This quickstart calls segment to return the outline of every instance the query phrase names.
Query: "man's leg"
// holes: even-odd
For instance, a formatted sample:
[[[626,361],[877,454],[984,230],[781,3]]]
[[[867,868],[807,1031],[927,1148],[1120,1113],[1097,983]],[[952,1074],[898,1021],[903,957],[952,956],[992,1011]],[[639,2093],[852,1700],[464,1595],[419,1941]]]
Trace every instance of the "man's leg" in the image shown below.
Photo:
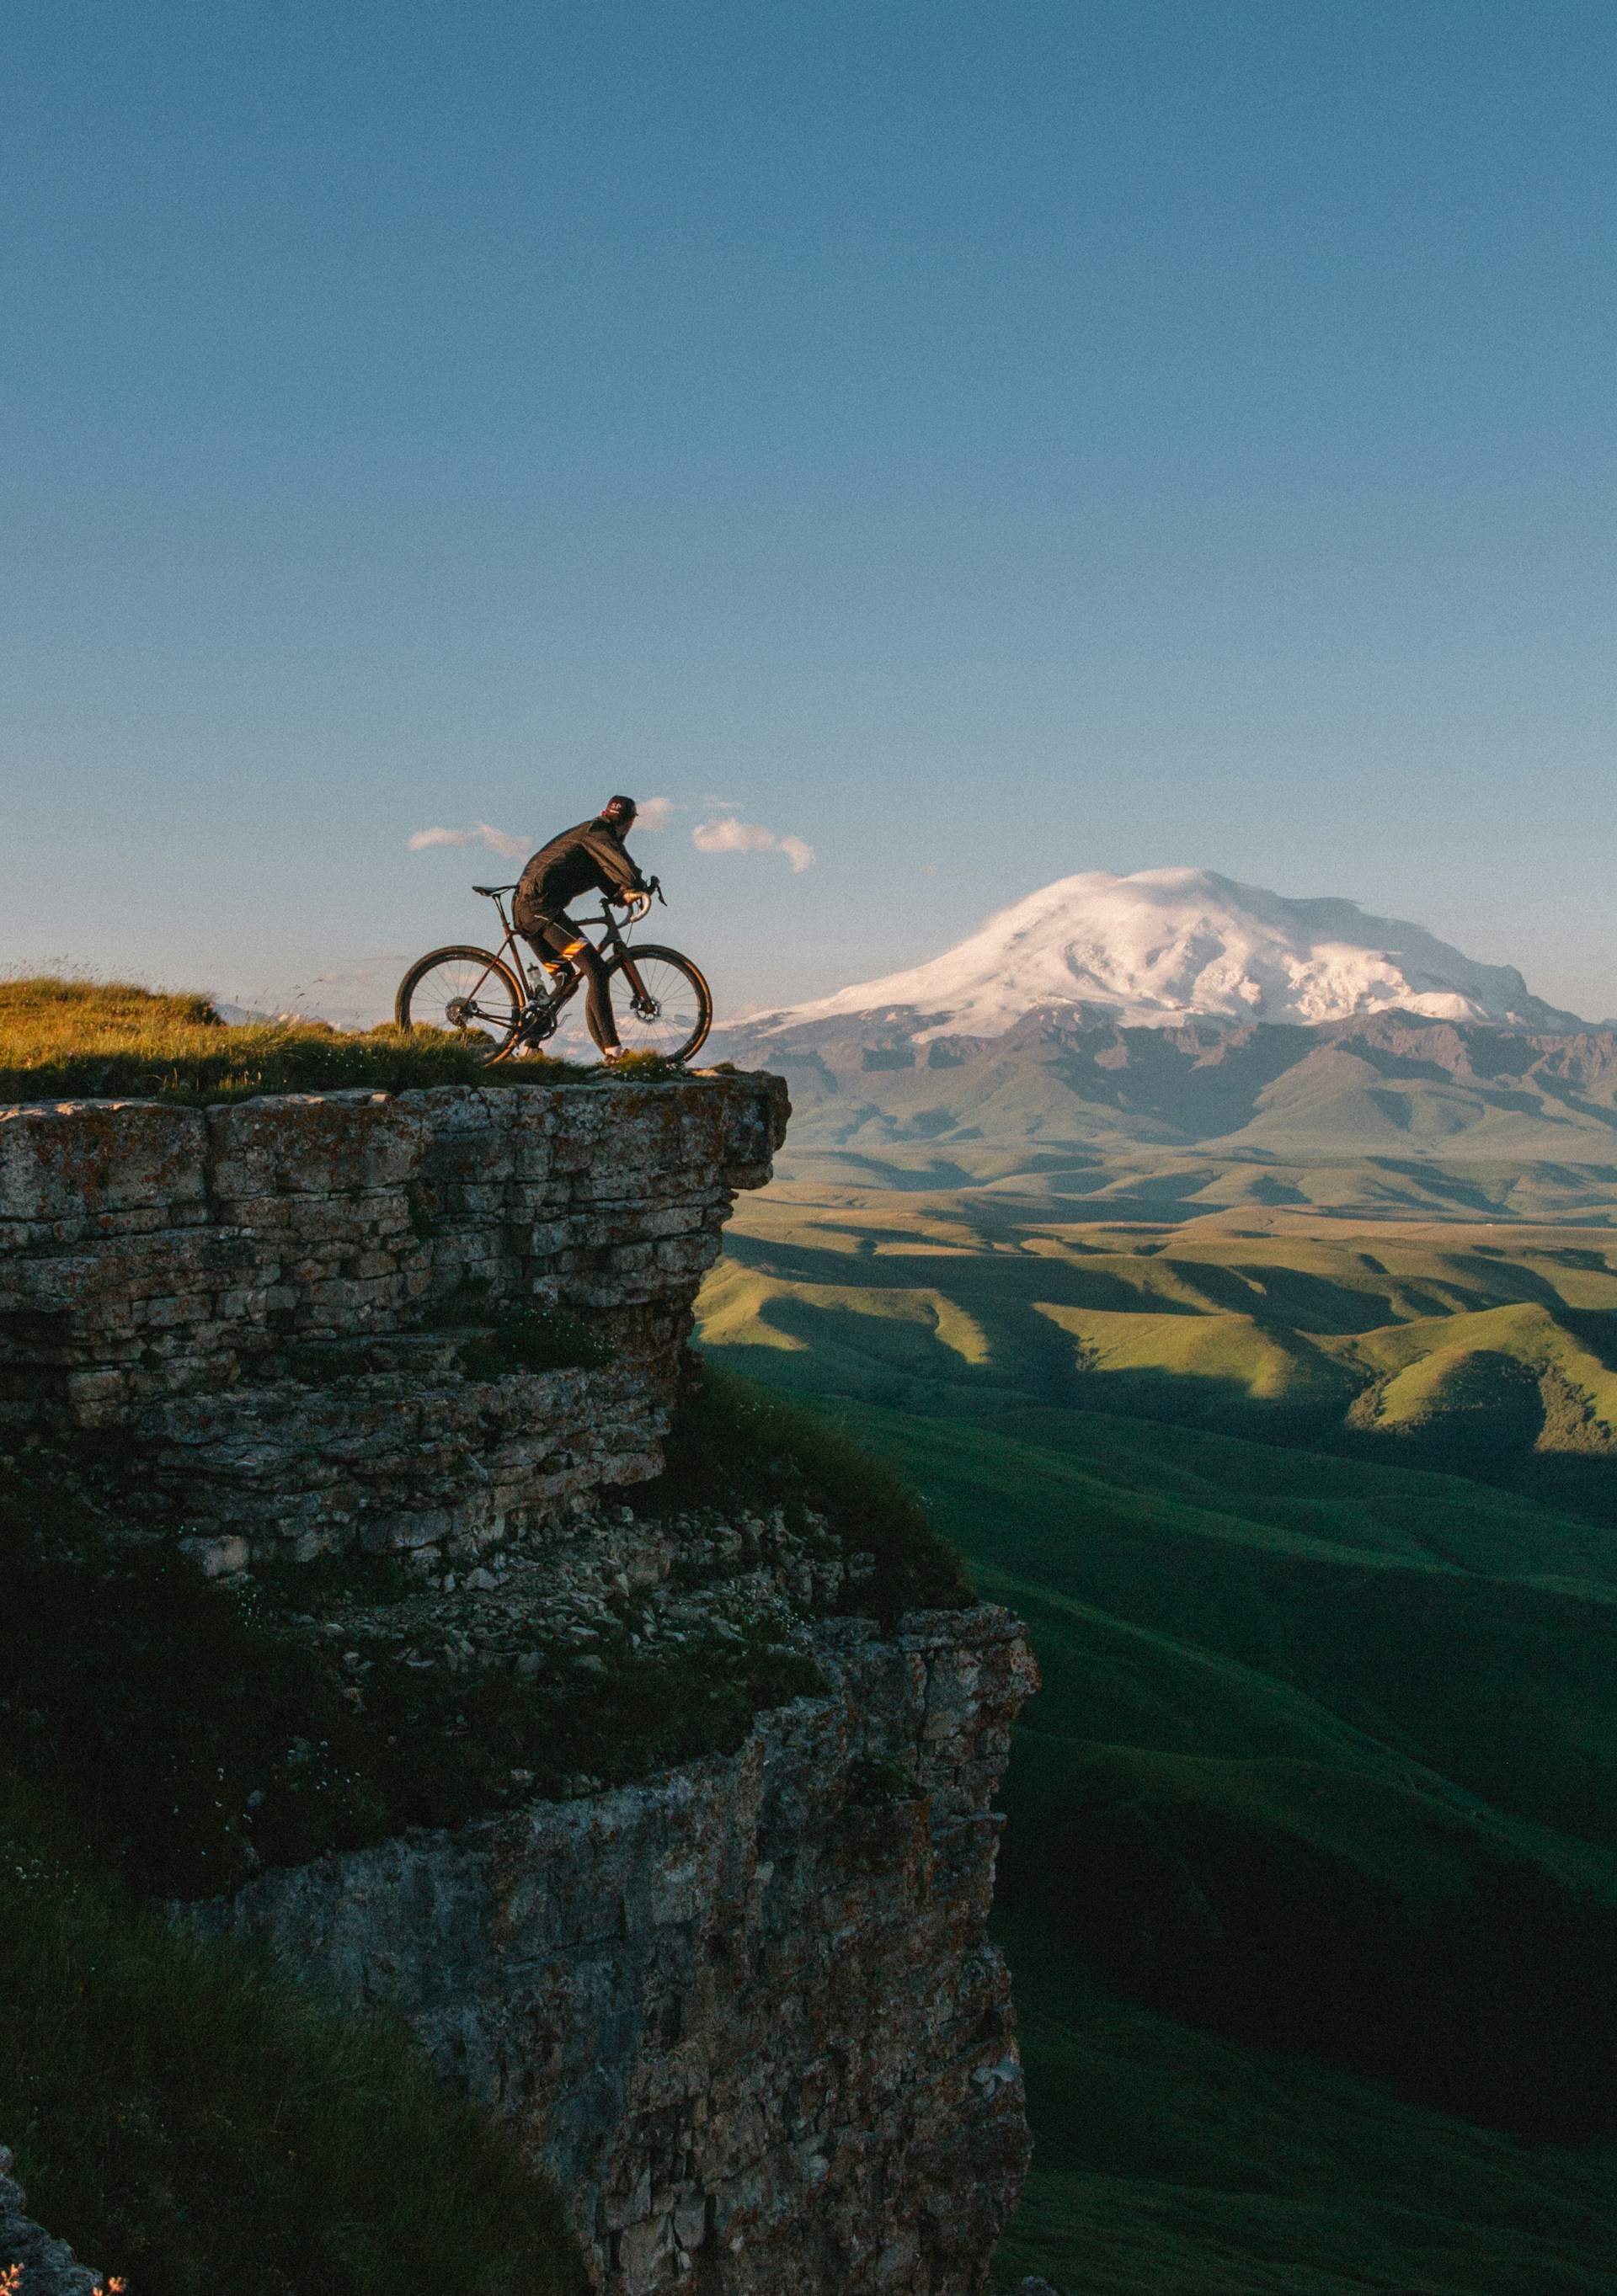
[[[604,967],[594,947],[570,919],[543,917],[525,937],[543,954],[554,955],[574,966],[584,976],[587,985],[586,1020],[595,1043],[603,1053],[618,1048],[619,1041],[612,1012]]]

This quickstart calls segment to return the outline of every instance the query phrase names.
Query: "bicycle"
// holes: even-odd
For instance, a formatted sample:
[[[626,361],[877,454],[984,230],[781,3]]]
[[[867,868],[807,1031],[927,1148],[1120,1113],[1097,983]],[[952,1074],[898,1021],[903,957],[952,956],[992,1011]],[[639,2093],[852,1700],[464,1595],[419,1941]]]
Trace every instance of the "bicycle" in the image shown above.
[[[557,956],[525,960],[504,900],[515,885],[472,887],[494,903],[504,933],[498,952],[457,944],[431,951],[406,972],[398,991],[394,1019],[400,1029],[431,1028],[486,1039],[488,1065],[547,1050],[565,1059],[595,1054],[577,997],[586,975],[566,958],[583,944],[585,926],[604,928],[593,945],[605,961],[606,988],[624,1048],[653,1053],[672,1062],[688,1062],[707,1037],[712,1020],[711,995],[705,979],[691,959],[669,947],[644,943],[632,948],[625,934],[649,914],[653,897],[663,900],[658,879],[651,879],[649,890],[627,901],[621,925],[604,904],[601,914],[580,921],[580,941]]]

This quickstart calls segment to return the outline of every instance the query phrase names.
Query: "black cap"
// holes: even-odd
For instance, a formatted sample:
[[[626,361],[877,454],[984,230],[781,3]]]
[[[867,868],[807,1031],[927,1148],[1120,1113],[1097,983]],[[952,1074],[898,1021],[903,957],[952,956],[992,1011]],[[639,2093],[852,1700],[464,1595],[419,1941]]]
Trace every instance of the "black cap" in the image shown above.
[[[637,814],[638,807],[633,799],[622,794],[613,794],[607,801],[602,811],[602,817],[605,819],[633,819]]]

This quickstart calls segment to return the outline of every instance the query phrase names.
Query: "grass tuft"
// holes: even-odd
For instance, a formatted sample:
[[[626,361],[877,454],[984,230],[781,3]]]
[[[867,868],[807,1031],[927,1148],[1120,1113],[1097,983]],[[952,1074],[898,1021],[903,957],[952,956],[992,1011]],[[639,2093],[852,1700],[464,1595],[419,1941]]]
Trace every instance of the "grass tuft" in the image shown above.
[[[264,1095],[364,1088],[389,1091],[456,1084],[522,1085],[594,1077],[597,1072],[538,1054],[488,1069],[480,1045],[472,1039],[425,1029],[343,1032],[315,1021],[226,1026],[205,996],[162,995],[126,983],[93,983],[37,976],[0,982],[0,1102],[34,1102],[83,1098],[141,1098],[202,1105]]]

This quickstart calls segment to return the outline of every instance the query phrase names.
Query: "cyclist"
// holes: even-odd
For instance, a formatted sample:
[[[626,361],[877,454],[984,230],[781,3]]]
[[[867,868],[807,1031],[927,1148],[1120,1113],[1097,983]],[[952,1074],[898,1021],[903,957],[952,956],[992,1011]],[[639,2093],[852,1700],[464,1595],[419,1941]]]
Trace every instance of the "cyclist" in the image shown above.
[[[596,816],[559,834],[528,860],[513,901],[512,922],[546,964],[566,963],[582,971],[587,982],[587,1022],[604,1061],[614,1061],[621,1053],[601,959],[593,946],[565,913],[568,904],[591,890],[600,891],[608,901],[623,903],[650,890],[623,843],[637,815],[636,803],[626,795],[612,795]]]

